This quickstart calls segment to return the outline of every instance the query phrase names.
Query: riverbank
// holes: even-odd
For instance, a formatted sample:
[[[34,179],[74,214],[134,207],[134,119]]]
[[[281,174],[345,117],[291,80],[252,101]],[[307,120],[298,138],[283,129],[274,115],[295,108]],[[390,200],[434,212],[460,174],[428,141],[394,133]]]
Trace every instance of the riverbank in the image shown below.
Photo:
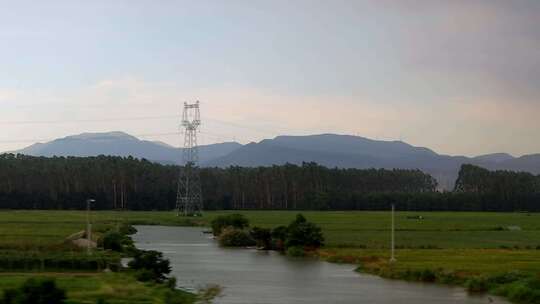
[[[429,272],[435,273],[435,282],[465,285],[467,279],[488,277],[517,270],[529,276],[538,276],[540,270],[540,235],[540,214],[457,212],[396,212],[396,238],[398,262],[392,266],[387,265],[390,240],[390,217],[388,212],[303,212],[307,219],[322,227],[326,240],[326,245],[319,253],[320,257],[332,262],[344,262],[360,265],[360,270],[385,277],[414,280],[418,273],[425,273],[424,278],[430,277]],[[27,252],[45,253],[62,245],[66,236],[84,229],[87,215],[84,211],[0,211],[0,250],[12,249]],[[101,211],[92,213],[91,217],[96,235],[105,230],[126,223],[133,224],[179,226],[208,226],[212,219],[220,215],[242,212],[250,221],[251,225],[269,228],[289,224],[298,212],[292,211],[231,211],[205,212],[204,217],[192,218],[176,217],[173,212],[126,212]],[[459,280],[442,280],[441,274],[456,274]]]
[[[377,275],[384,278],[462,286],[472,293],[487,293],[503,296],[517,303],[540,303],[540,251],[539,218],[537,214],[519,213],[510,213],[402,212],[397,214],[397,263],[389,263],[389,220],[388,213],[380,212],[351,213],[333,212],[304,212],[307,218],[321,226],[327,239],[327,246],[317,251],[316,256],[329,262],[354,264],[359,265],[357,271]],[[286,219],[293,216],[294,212],[270,212],[264,213],[256,212],[240,212],[251,220],[252,226],[272,227],[283,224]]]
[[[488,293],[504,297],[516,303],[540,303],[540,261],[537,250],[470,249],[412,250],[408,249],[400,250],[397,256],[397,262],[390,263],[388,251],[360,249],[323,249],[318,252],[317,256],[329,262],[342,263],[351,263],[359,265],[356,271],[377,275],[384,278],[401,280],[463,286],[471,293]]]

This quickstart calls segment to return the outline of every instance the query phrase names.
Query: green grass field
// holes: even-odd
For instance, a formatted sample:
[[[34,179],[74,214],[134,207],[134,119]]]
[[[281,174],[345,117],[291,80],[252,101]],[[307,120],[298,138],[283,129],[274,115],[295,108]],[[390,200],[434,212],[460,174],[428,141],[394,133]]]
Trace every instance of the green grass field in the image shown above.
[[[540,245],[540,214],[512,213],[442,212],[397,212],[396,217],[396,246],[404,248],[453,248],[457,249],[468,248],[495,248],[514,247],[534,249]],[[24,249],[53,246],[63,242],[68,235],[85,229],[86,213],[82,211],[0,211],[0,248],[19,248]],[[322,226],[327,242],[327,247],[347,247],[356,248],[363,247],[379,249],[388,247],[390,242],[390,212],[319,212],[302,212],[308,219]],[[92,213],[91,217],[96,232],[121,223],[175,225],[207,225],[216,216],[234,212],[206,212],[202,218],[177,218],[173,212],[124,212],[102,211]],[[250,220],[252,226],[273,227],[287,224],[294,219],[296,212],[290,211],[242,211]],[[510,226],[518,226],[521,230],[516,231],[503,230]],[[424,220],[408,219],[409,216],[423,215]]]
[[[414,248],[428,247],[443,248],[495,248],[508,247],[535,248],[540,245],[540,214],[510,213],[446,212],[396,212],[396,243],[397,247]],[[307,218],[321,226],[327,241],[327,247],[347,247],[388,248],[390,244],[390,230],[391,220],[389,212],[362,212],[348,211],[346,212],[302,212]],[[267,227],[274,227],[278,225],[285,225],[294,219],[296,212],[280,211],[249,211],[251,212],[240,212],[249,218],[252,225]],[[203,219],[206,221],[225,212],[209,212]],[[499,230],[509,226],[519,226],[521,231],[511,231]],[[422,215],[423,220],[407,218]]]
[[[111,304],[143,304],[152,303],[159,304],[164,303],[165,294],[171,291],[164,286],[157,285],[149,283],[142,283],[137,281],[130,275],[123,273],[83,273],[79,274],[61,273],[44,273],[37,276],[42,277],[54,277],[58,286],[67,291],[68,300],[65,304],[94,304],[100,299],[104,299]],[[36,274],[2,274],[0,277],[0,290],[4,289],[15,288],[31,277],[36,277]],[[177,292],[182,294],[188,299],[192,299],[195,297],[189,293]]]

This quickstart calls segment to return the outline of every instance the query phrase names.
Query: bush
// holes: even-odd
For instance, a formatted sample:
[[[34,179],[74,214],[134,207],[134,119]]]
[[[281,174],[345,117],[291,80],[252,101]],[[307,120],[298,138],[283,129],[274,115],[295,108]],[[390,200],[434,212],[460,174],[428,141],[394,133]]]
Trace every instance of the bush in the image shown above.
[[[229,227],[224,229],[220,235],[218,239],[221,246],[228,247],[242,247],[253,246],[257,244],[251,237],[249,233],[245,231]]]
[[[124,236],[118,232],[110,231],[106,233],[102,236],[102,238],[97,243],[105,249],[106,249],[118,252],[122,252],[123,250]]]
[[[298,246],[305,247],[318,248],[324,245],[324,238],[320,227],[319,227],[313,223],[308,222],[302,214],[298,214],[295,219],[287,228],[287,236],[285,242],[285,247],[289,247]]]
[[[30,278],[20,288],[7,290],[5,291],[2,303],[5,304],[59,304],[63,303],[66,298],[65,291],[57,287],[55,281],[52,279],[40,279]]]
[[[135,253],[133,260],[128,263],[128,265],[130,268],[138,271],[137,278],[141,281],[148,281],[152,280],[158,282],[162,282],[171,271],[170,263],[169,260],[163,258],[162,253],[157,251],[148,251],[140,250]]]
[[[177,281],[176,277],[171,277],[167,279],[166,284],[166,285],[169,289],[174,290],[176,289]]]
[[[137,229],[131,225],[128,224],[124,224],[119,227],[119,233],[123,235],[133,235],[137,233]]]
[[[256,245],[261,248],[265,249],[269,249],[271,247],[270,245],[272,237],[271,234],[271,230],[265,228],[253,227],[250,232],[251,237],[256,241]]]
[[[437,276],[435,272],[429,269],[424,269],[420,274],[420,280],[423,282],[435,282],[437,278]]]
[[[273,248],[279,250],[283,250],[285,245],[285,241],[287,237],[287,227],[283,226],[278,226],[271,231],[272,245]]]
[[[219,216],[212,220],[211,225],[214,236],[218,236],[221,235],[223,229],[227,227],[232,227],[241,230],[245,228],[249,227],[249,220],[244,216],[240,214],[233,214],[225,216]]]
[[[500,274],[495,275],[488,278],[489,283],[498,285],[503,284],[507,284],[515,282],[520,280],[526,278],[526,275],[522,273],[515,271],[510,271],[512,272],[507,272]]]
[[[489,290],[489,286],[488,281],[486,278],[482,277],[472,277],[467,280],[465,284],[466,287],[469,292],[486,292]]]
[[[140,269],[142,270],[138,270],[135,274],[135,277],[138,281],[143,282],[156,281],[155,279],[155,275],[153,271],[148,269]]]
[[[537,304],[540,304],[540,280],[535,277],[528,277],[515,282],[501,286],[495,290],[496,294],[507,297],[514,302]]]
[[[305,252],[303,248],[298,246],[294,246],[287,248],[286,254],[289,256],[296,257],[301,257],[305,256]]]

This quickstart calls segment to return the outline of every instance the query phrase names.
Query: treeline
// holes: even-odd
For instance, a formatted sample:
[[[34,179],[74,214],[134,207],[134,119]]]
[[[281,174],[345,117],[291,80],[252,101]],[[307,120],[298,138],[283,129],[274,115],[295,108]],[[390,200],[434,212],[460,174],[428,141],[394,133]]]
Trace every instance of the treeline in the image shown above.
[[[178,175],[180,170],[179,166],[161,165],[145,160],[105,156],[80,158],[74,157],[56,157],[50,158],[8,154],[0,155],[0,208],[23,209],[85,209],[87,197],[96,200],[94,208],[99,209],[162,210],[170,210],[175,207]],[[226,169],[214,168],[201,168],[201,176],[205,209],[356,209],[355,205],[361,196],[377,193],[426,193],[435,191],[437,183],[432,177],[418,170],[387,170],[331,169],[312,163],[306,163],[301,166],[292,165],[252,168],[231,167]]]
[[[425,193],[434,192],[437,187],[437,183],[435,179],[419,170],[395,170],[373,169],[366,170],[354,169],[331,169],[312,163],[305,163],[301,166],[290,164],[279,166],[251,168],[239,167],[231,167],[227,169],[202,169],[203,189],[207,208],[218,209],[290,209],[294,210],[305,209],[316,209],[320,210],[337,209],[357,209],[356,205],[366,196],[377,194]]]
[[[483,210],[502,211],[540,211],[540,175],[536,176],[532,174],[524,172],[502,171],[503,170],[492,171],[479,167],[471,165],[463,165],[461,169],[456,183],[454,192],[461,194],[467,194],[471,203],[480,206]]]
[[[462,166],[454,192],[436,193],[437,183],[433,177],[418,170],[350,169],[326,168],[313,163],[305,163],[301,166],[288,164],[280,166],[250,168],[238,167],[201,169],[204,208],[208,210],[215,209],[253,209],[316,210],[383,210],[394,204],[401,210],[511,211],[521,210],[540,211],[539,177],[530,174],[501,171],[492,172],[469,165]],[[84,209],[88,198],[96,199],[94,209],[155,210],[170,210],[175,209],[178,173],[181,167],[157,164],[146,160],[105,156],[80,158],[72,157],[56,157],[50,158],[5,154],[0,156],[0,208],[9,209]]]

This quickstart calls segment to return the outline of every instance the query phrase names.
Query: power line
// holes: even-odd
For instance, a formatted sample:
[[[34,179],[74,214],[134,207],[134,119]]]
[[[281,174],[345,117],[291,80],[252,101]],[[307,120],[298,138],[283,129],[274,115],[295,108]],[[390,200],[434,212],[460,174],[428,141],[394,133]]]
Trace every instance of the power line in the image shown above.
[[[128,121],[154,120],[167,119],[176,119],[179,117],[176,115],[162,115],[158,116],[129,117],[117,117],[98,119],[65,120],[32,120],[10,121],[0,121],[0,125],[21,125],[44,124],[59,124],[82,123],[105,122]],[[219,124],[226,125],[233,127],[273,136],[275,135],[275,131],[258,127],[251,126],[210,118],[204,118],[208,120],[215,122]],[[18,140],[12,142],[27,142],[31,140]]]
[[[70,120],[61,120],[39,121],[0,121],[0,124],[5,125],[14,125],[35,124],[53,124],[76,123],[80,123],[103,122],[126,121],[150,120],[167,119],[176,119],[179,117],[176,115],[172,116],[171,114],[166,116],[157,116],[135,117],[114,118],[96,119]]]

